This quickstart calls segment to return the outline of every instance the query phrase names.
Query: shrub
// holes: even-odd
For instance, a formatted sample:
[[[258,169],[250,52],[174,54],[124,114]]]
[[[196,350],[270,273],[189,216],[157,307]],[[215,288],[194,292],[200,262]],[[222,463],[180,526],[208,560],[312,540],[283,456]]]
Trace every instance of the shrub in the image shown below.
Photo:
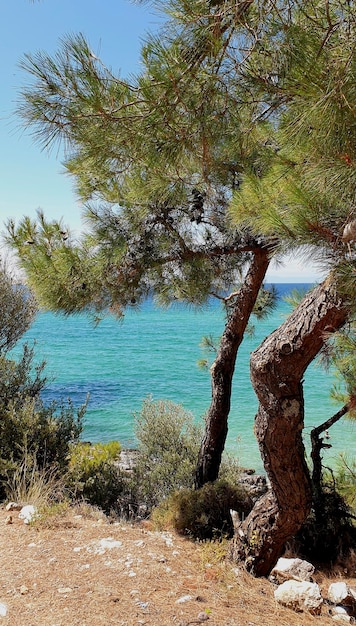
[[[160,526],[169,525],[173,526],[177,532],[202,540],[233,536],[233,527],[230,509],[237,511],[241,516],[249,513],[252,507],[252,502],[244,490],[240,487],[234,487],[225,480],[219,480],[213,483],[208,483],[198,490],[188,489],[183,489],[174,493],[164,502],[153,511],[152,521]]]
[[[82,430],[82,424],[86,405],[75,410],[70,400],[66,403],[52,403],[46,406],[41,398],[41,392],[45,388],[47,381],[43,375],[44,363],[34,366],[34,349],[25,345],[20,359],[16,361],[0,356],[0,498],[5,496],[4,483],[8,483],[25,461],[28,466],[30,458],[33,466],[40,470],[51,467],[61,473],[66,468],[70,446],[73,441],[78,441]]]
[[[10,485],[16,485],[26,491],[37,482],[44,490],[44,476],[54,476],[63,472],[67,464],[70,443],[78,440],[82,430],[82,422],[87,404],[75,411],[70,401],[66,403],[53,403],[45,405],[40,395],[48,383],[44,373],[45,362],[34,365],[34,349],[25,344],[17,360],[9,357],[10,351],[31,324],[37,310],[35,301],[30,291],[25,287],[15,284],[0,259],[0,448],[0,499],[4,498]]]
[[[124,480],[118,464],[120,453],[120,444],[116,440],[105,444],[94,444],[80,443],[73,447],[70,457],[68,471],[66,478],[66,485],[71,498],[77,501],[82,500],[92,505],[100,507],[106,514],[117,508],[118,500],[124,489]]]
[[[201,426],[194,424],[194,419],[192,414],[188,412],[181,406],[169,401],[160,401],[154,402],[149,399],[145,399],[141,413],[135,415],[135,434],[138,441],[139,454],[133,477],[136,490],[136,498],[140,501],[144,501],[148,511],[176,489],[193,486],[194,474],[202,433]]]
[[[0,311],[0,355],[7,353],[17,342],[30,326],[34,319],[37,309],[36,303],[32,294],[25,286],[17,284],[13,279],[7,270],[4,263],[0,258],[0,300],[1,304]]]
[[[319,565],[328,566],[334,563],[348,558],[351,552],[355,550],[356,540],[356,528],[353,522],[353,515],[342,496],[336,492],[333,485],[323,485],[322,492],[318,496],[318,500],[314,502],[310,514],[291,544],[297,554]]]

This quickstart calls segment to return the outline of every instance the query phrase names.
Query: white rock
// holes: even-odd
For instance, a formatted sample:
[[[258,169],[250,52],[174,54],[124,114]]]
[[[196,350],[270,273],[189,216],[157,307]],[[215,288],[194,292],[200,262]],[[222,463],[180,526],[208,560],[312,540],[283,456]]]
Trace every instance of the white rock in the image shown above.
[[[323,601],[319,586],[315,583],[303,581],[288,580],[281,584],[274,592],[275,599],[280,603],[287,607],[297,611],[307,611],[314,615],[320,614]]]
[[[93,546],[87,546],[87,551],[94,554],[104,554],[108,550],[122,547],[122,541],[114,540],[111,536],[107,538],[103,538],[98,541],[95,541]]]
[[[0,616],[2,617],[6,617],[8,610],[8,608],[6,604],[2,603],[0,603]]]
[[[328,597],[329,601],[335,604],[339,604],[347,606],[356,606],[356,591],[351,588],[344,582],[338,582],[330,584],[328,591]]]
[[[114,540],[111,536],[107,538],[101,539],[99,542],[100,547],[104,549],[111,549],[118,548],[122,546],[122,542],[118,540]]]
[[[332,620],[337,622],[353,624],[355,623],[355,620],[351,616],[343,614],[336,614],[332,616]]]
[[[346,609],[347,608],[345,608],[341,606],[335,606],[330,609],[330,614],[333,615],[349,615]]]
[[[20,511],[22,507],[23,506],[15,502],[9,502],[6,506],[6,511],[11,511],[18,510]]]
[[[73,589],[68,587],[64,587],[62,588],[58,588],[58,590],[57,590],[59,594],[65,594],[72,593],[73,591]]]
[[[186,595],[176,600],[176,604],[182,604],[190,601],[194,599],[193,596],[189,595]]]
[[[301,581],[310,581],[315,569],[312,564],[304,560],[297,558],[279,558],[270,575],[270,579],[280,582],[291,579]]]
[[[334,607],[333,606],[329,612],[329,613],[332,617],[333,620],[336,621],[354,624],[355,622],[355,618],[349,613],[350,609],[349,607],[335,606]]]
[[[165,542],[168,548],[169,547],[174,547],[173,538],[172,534],[168,533],[162,533],[162,537]]]
[[[33,505],[26,505],[21,508],[21,510],[19,514],[19,519],[23,519],[25,524],[29,524],[30,522],[34,520],[37,515],[37,510],[35,506]]]
[[[201,622],[205,622],[205,621],[209,620],[209,615],[208,617],[207,613],[201,612],[197,615],[197,621]]]

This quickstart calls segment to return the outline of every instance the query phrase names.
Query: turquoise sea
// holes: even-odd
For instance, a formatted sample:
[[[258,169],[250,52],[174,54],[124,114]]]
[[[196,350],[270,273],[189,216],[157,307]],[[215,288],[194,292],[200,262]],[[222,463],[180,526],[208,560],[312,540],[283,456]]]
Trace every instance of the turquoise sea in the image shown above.
[[[178,304],[163,310],[155,306],[152,301],[147,301],[139,311],[128,311],[122,323],[111,317],[105,317],[97,327],[84,314],[66,317],[42,311],[23,339],[29,342],[36,341],[36,356],[47,361],[46,372],[50,380],[45,396],[48,400],[71,397],[75,404],[83,403],[88,392],[90,397],[82,438],[94,442],[118,439],[124,447],[134,447],[133,413],[140,410],[144,398],[151,396],[153,400],[167,399],[180,404],[193,413],[197,420],[202,419],[209,405],[211,394],[209,371],[198,367],[197,362],[206,356],[200,346],[202,337],[211,334],[217,338],[222,334],[224,326],[224,314],[219,304],[215,302],[200,311]],[[235,373],[227,445],[227,449],[239,458],[242,465],[262,470],[258,448],[253,433],[253,422],[257,407],[257,402],[249,380],[249,354],[269,333],[281,324],[290,309],[288,304],[280,298],[277,309],[269,319],[255,323],[254,337],[246,337],[239,351]],[[306,410],[305,427],[305,441],[308,446],[310,430],[327,419],[341,407],[330,401],[329,390],[334,377],[313,364],[306,373],[304,386]],[[333,466],[335,457],[341,452],[353,453],[356,442],[356,425],[344,419],[330,430],[331,449],[324,452],[325,463]],[[281,296],[299,285],[284,284],[275,286]]]

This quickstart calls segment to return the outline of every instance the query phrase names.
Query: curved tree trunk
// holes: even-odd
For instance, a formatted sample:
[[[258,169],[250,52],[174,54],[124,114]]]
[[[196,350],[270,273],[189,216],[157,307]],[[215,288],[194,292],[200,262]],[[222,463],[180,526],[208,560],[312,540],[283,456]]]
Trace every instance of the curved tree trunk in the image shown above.
[[[243,285],[237,294],[236,303],[224,329],[216,359],[211,368],[212,392],[212,399],[206,421],[205,431],[199,453],[195,477],[195,487],[200,488],[206,483],[217,479],[228,430],[228,417],[230,408],[232,381],[234,372],[237,353],[269,264],[269,253],[267,248],[254,251],[253,259]]]
[[[304,407],[302,377],[307,367],[318,353],[323,345],[326,332],[333,332],[342,326],[347,318],[347,312],[341,299],[337,293],[331,277],[307,295],[282,326],[272,333],[251,356],[251,379],[259,401],[259,407],[255,423],[255,430],[262,458],[271,486],[271,491],[257,502],[253,510],[237,530],[231,548],[232,557],[244,561],[251,572],[258,576],[268,574],[283,550],[284,543],[297,532],[304,522],[310,510],[312,495],[310,476],[306,463],[302,432],[304,424]]]

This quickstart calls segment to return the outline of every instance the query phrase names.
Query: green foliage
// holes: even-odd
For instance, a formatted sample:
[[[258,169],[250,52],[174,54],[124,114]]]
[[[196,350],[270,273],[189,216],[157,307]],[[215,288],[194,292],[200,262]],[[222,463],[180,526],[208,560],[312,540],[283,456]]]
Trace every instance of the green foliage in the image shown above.
[[[343,402],[349,406],[348,417],[352,418],[356,418],[356,324],[354,323],[346,329],[334,334],[330,340],[329,349],[331,346],[331,362],[335,369],[337,374],[341,380],[343,388],[341,390],[340,386],[334,385],[332,392],[332,396],[335,400]]]
[[[195,424],[192,414],[184,410],[182,406],[173,403],[169,401],[160,401],[154,402],[149,398],[144,401],[141,412],[135,415],[135,433],[138,443],[139,455],[137,465],[134,471],[134,479],[139,492],[139,498],[145,502],[149,509],[156,505],[176,489],[193,486],[194,474],[202,433],[202,426]]]
[[[283,300],[289,304],[292,308],[296,308],[298,306],[305,296],[307,292],[307,290],[303,288],[293,288],[289,293],[289,294],[283,297]]]
[[[187,535],[195,539],[205,540],[226,536],[233,537],[233,527],[230,510],[236,511],[240,514],[241,518],[249,513],[252,507],[252,503],[241,487],[234,487],[228,482],[224,480],[219,480],[213,483],[207,483],[200,490],[182,489],[173,493],[153,512],[152,519],[156,524],[165,525],[172,525],[179,533]]]
[[[345,500],[348,506],[353,508],[356,516],[356,458],[349,458],[344,454],[340,454],[337,464],[337,468],[335,476],[336,488]]]
[[[37,310],[35,301],[30,291],[23,286],[15,283],[10,274],[6,270],[5,266],[1,265],[1,258],[0,261],[0,300],[1,304],[0,313],[0,355],[4,354],[12,348],[29,327],[34,319]]]
[[[70,400],[66,403],[52,403],[46,406],[41,397],[41,393],[47,382],[43,375],[44,363],[34,366],[34,349],[24,345],[22,356],[17,362],[0,356],[0,483],[8,482],[23,464],[24,460],[32,459],[33,466],[40,470],[50,467],[55,468],[61,473],[66,466],[70,444],[79,439],[82,429],[82,423],[86,406],[81,407],[75,411]],[[4,495],[3,487],[0,489],[0,496]]]
[[[0,498],[4,497],[6,492],[17,484],[22,491],[31,490],[34,484],[44,484],[44,478],[47,474],[62,473],[67,464],[69,447],[72,442],[78,440],[82,430],[82,423],[86,405],[75,411],[70,400],[66,403],[53,403],[46,405],[43,401],[41,395],[48,381],[44,375],[44,363],[35,364],[34,349],[25,344],[17,361],[9,357],[9,351],[27,329],[32,321],[36,310],[33,298],[28,290],[14,284],[10,277],[2,267],[0,273],[0,298],[1,302],[0,321]]]
[[[65,479],[67,488],[71,498],[76,501],[82,500],[92,505],[100,507],[106,514],[117,508],[119,495],[123,493],[123,478],[118,463],[120,455],[120,444],[116,440],[105,444],[95,444],[79,443],[72,448],[70,455],[68,471]]]

